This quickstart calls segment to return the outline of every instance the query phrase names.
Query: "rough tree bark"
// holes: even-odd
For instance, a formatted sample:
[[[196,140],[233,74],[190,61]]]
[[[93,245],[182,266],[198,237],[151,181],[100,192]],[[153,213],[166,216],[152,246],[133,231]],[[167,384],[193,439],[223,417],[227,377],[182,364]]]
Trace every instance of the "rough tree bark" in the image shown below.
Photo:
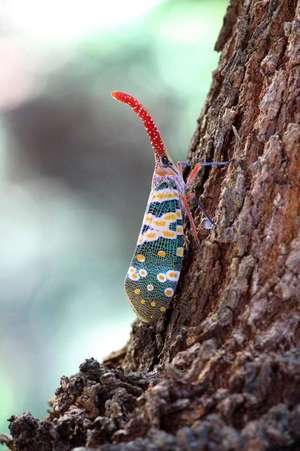
[[[112,355],[102,364],[91,359],[82,364],[79,373],[71,377],[64,377],[50,404],[50,415],[40,422],[29,415],[11,418],[10,428],[12,439],[3,439],[11,450],[46,451],[96,448],[103,451],[132,450],[271,450],[300,449],[300,348],[299,308],[300,290],[300,106],[300,0],[231,0],[216,47],[222,53],[207,101],[198,123],[189,154],[191,160],[231,160],[229,167],[222,169],[207,169],[194,186],[196,194],[201,195],[208,210],[216,219],[217,227],[211,232],[202,231],[201,250],[194,249],[192,238],[188,243],[183,272],[173,308],[159,324],[150,326],[135,321],[129,343],[120,351]],[[199,210],[195,209],[196,222],[200,224]]]

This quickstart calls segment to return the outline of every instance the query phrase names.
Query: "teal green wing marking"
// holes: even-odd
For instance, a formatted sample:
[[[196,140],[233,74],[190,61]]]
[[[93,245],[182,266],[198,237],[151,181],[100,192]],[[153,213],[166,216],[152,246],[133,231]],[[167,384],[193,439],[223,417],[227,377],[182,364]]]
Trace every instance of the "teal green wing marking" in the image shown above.
[[[184,240],[182,210],[178,192],[175,186],[171,187],[164,181],[158,188],[151,193],[145,214],[137,246],[130,265],[125,281],[125,289],[134,310],[141,319],[147,322],[153,321],[165,312],[174,295],[182,266]]]

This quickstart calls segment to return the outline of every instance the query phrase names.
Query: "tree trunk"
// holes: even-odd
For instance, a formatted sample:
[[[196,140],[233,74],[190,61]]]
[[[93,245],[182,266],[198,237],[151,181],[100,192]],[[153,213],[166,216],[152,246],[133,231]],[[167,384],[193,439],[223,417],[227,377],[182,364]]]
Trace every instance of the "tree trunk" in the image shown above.
[[[231,0],[216,46],[221,56],[207,101],[198,123],[189,154],[192,162],[200,160],[230,160],[229,166],[222,169],[206,169],[195,185],[195,192],[218,224],[213,231],[201,231],[201,249],[196,249],[187,223],[185,228],[187,236],[186,255],[180,283],[172,308],[158,324],[151,326],[135,321],[128,345],[122,350],[113,354],[101,365],[92,359],[81,365],[79,373],[69,378],[65,377],[52,400],[49,416],[41,422],[28,415],[11,418],[12,440],[2,438],[12,450],[45,451],[96,448],[103,451],[132,450],[271,450],[300,449],[300,348],[299,308],[300,290],[300,110],[299,106],[300,78],[300,0]],[[194,215],[200,231],[200,211],[195,207]]]

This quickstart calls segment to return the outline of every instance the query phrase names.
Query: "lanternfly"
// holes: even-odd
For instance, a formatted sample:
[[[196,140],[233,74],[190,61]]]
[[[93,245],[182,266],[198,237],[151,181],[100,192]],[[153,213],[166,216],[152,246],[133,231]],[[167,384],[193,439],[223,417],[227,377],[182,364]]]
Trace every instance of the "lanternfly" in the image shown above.
[[[143,122],[151,143],[154,152],[155,164],[151,189],[135,251],[130,264],[125,280],[125,289],[133,309],[141,320],[145,322],[154,322],[167,310],[174,295],[180,274],[184,252],[183,219],[184,214],[188,215],[193,235],[198,245],[200,244],[195,224],[189,206],[189,199],[187,193],[200,170],[203,165],[210,166],[222,166],[228,163],[205,162],[196,164],[185,182],[182,175],[183,169],[182,163],[174,164],[165,147],[158,129],[151,116],[137,99],[130,95],[123,92],[113,92],[112,96],[118,101],[128,104]],[[208,228],[214,224],[207,216]]]

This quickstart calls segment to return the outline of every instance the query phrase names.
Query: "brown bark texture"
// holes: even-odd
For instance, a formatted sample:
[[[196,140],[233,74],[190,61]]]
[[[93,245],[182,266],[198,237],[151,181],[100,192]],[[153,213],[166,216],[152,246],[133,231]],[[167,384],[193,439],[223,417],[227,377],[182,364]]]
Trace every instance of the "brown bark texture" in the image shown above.
[[[201,160],[230,160],[229,167],[208,169],[197,179],[194,190],[218,225],[211,231],[201,230],[201,249],[196,249],[187,223],[185,227],[187,238],[184,266],[178,290],[171,310],[154,326],[135,321],[128,345],[110,356],[101,364],[91,358],[82,364],[78,374],[63,378],[50,403],[49,416],[40,421],[28,414],[10,419],[11,437],[0,437],[11,450],[45,451],[86,450],[95,448],[102,451],[191,450],[300,450],[300,330],[299,326],[300,266],[300,0],[231,0],[216,46],[221,55],[204,110],[200,116],[189,153],[192,163]],[[193,212],[200,230],[201,214],[196,205]]]

